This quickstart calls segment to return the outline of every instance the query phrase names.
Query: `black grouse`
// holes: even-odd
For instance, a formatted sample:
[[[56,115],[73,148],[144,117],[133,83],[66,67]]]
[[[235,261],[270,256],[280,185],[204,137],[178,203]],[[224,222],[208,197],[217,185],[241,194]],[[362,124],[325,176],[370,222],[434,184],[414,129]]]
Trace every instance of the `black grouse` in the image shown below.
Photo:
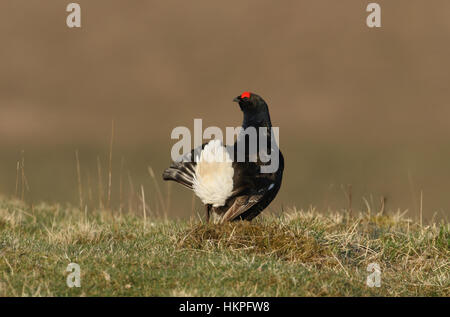
[[[193,190],[206,206],[206,218],[209,223],[210,215],[219,223],[238,220],[251,220],[259,214],[270,204],[277,194],[281,185],[284,166],[284,158],[275,141],[267,104],[260,96],[249,92],[244,92],[233,100],[238,103],[244,115],[241,132],[233,146],[224,147],[220,140],[213,140],[193,150],[178,161],[174,162],[163,174],[163,179],[175,181]],[[246,132],[251,129],[255,131],[256,140],[251,138],[252,134]],[[273,164],[273,158],[275,158],[278,164]]]

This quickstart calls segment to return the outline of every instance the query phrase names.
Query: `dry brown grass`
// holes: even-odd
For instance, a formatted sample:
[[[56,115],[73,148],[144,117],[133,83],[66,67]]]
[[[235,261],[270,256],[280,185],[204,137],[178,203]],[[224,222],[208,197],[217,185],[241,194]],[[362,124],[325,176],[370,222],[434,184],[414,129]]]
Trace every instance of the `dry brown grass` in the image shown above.
[[[404,280],[402,283],[393,284],[388,295],[397,295],[414,289],[415,294],[420,294],[418,288],[427,289],[431,294],[436,288],[450,296],[450,243],[449,224],[442,223],[424,226],[407,219],[402,212],[385,215],[381,212],[372,215],[369,211],[351,217],[349,213],[333,213],[329,215],[320,214],[313,209],[306,211],[299,211],[294,208],[281,217],[276,218],[269,216],[256,222],[238,222],[224,225],[198,224],[179,234],[177,247],[181,250],[191,250],[210,253],[221,252],[237,252],[300,264],[311,269],[321,269],[344,274],[352,280],[358,275],[363,274],[369,263],[377,263],[381,266],[384,279],[393,281],[402,276]]]
[[[227,249],[235,251],[242,251],[252,253],[259,255],[274,256],[279,259],[289,261],[298,261],[312,263],[321,263],[330,257],[331,253],[327,245],[322,245],[310,234],[297,228],[291,228],[282,224],[253,223],[249,222],[239,222],[222,225],[216,224],[202,224],[196,225],[181,234],[178,241],[179,248],[210,250],[220,250]]]
[[[367,211],[358,213],[354,209],[352,217],[348,212],[325,214],[312,209],[305,211],[292,209],[279,216],[266,215],[253,222],[239,222],[221,225],[158,220],[149,215],[145,228],[142,214],[133,213],[121,215],[110,211],[82,210],[68,206],[40,204],[31,208],[22,202],[0,199],[0,296],[71,296],[75,295],[120,296],[293,296],[450,296],[450,225],[443,222],[426,226],[409,220],[401,213],[390,214]],[[68,289],[65,283],[65,269],[69,262],[79,263],[83,269],[83,287],[79,290]],[[371,288],[366,285],[367,265],[376,262],[381,268],[381,288]]]

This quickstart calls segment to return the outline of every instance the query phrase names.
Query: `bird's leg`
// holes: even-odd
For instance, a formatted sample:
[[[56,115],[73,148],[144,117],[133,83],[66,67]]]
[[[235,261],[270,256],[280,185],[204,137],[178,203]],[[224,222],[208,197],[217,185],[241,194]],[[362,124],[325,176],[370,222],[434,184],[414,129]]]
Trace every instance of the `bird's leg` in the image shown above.
[[[210,216],[211,206],[212,205],[208,204],[204,207],[206,207],[206,221],[208,224],[210,220]]]

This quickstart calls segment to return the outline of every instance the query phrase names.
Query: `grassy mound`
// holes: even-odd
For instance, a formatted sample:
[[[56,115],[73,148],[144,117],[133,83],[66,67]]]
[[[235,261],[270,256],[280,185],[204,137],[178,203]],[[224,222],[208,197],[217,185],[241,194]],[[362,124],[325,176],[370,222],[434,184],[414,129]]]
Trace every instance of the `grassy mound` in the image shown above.
[[[315,238],[307,232],[303,232],[294,228],[278,223],[251,223],[246,221],[219,225],[210,224],[204,225],[195,225],[181,234],[178,243],[179,247],[193,250],[198,249],[220,252],[221,251],[241,251],[245,253],[261,256],[272,256],[280,260],[293,261],[298,261],[306,263],[320,263],[327,260],[331,254],[326,244],[322,244]]]
[[[314,210],[304,211],[290,210],[280,217],[266,216],[251,222],[239,222],[222,225],[152,219],[145,220],[135,215],[101,211],[81,211],[75,208],[42,204],[31,208],[20,202],[0,199],[0,296],[281,296],[450,296],[450,225],[445,223],[422,226],[398,214],[384,215],[365,212],[352,217],[345,213],[321,214]],[[81,288],[69,288],[66,283],[67,265],[72,262],[79,264],[81,271]],[[381,287],[369,287],[366,283],[369,263],[377,263],[381,270]]]

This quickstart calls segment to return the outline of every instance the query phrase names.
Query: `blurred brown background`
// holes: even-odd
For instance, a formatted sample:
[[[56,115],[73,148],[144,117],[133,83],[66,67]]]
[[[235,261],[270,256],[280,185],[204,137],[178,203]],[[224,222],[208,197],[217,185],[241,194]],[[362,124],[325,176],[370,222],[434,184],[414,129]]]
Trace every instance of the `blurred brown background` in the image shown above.
[[[273,124],[280,127],[280,140],[286,163],[284,183],[278,197],[270,209],[274,211],[294,205],[301,209],[313,205],[322,210],[340,210],[348,207],[345,190],[351,183],[354,209],[364,208],[363,196],[377,209],[382,195],[387,197],[387,210],[408,209],[411,216],[416,217],[420,207],[420,193],[423,192],[423,208],[426,219],[450,215],[450,109],[449,102],[450,60],[450,2],[445,0],[425,1],[377,1],[382,7],[382,29],[370,29],[365,25],[367,1],[178,1],[78,1],[82,9],[82,29],[69,29],[66,25],[66,5],[71,1],[51,0],[2,0],[0,8],[0,194],[15,195],[16,164],[24,150],[25,175],[29,188],[25,190],[25,199],[35,203],[41,201],[78,203],[78,195],[75,150],[79,151],[84,200],[96,206],[98,186],[97,156],[102,166],[101,176],[104,192],[107,186],[108,150],[112,119],[115,123],[112,184],[114,208],[136,194],[143,184],[150,208],[160,209],[155,186],[146,168],[151,165],[158,177],[170,162],[171,130],[177,126],[193,127],[193,118],[204,118],[204,125],[237,126],[241,123],[241,111],[231,100],[243,91],[250,90],[263,96],[269,104]],[[170,216],[185,217],[191,216],[191,194],[174,183],[170,191]],[[167,194],[167,184],[160,182],[163,195]]]

